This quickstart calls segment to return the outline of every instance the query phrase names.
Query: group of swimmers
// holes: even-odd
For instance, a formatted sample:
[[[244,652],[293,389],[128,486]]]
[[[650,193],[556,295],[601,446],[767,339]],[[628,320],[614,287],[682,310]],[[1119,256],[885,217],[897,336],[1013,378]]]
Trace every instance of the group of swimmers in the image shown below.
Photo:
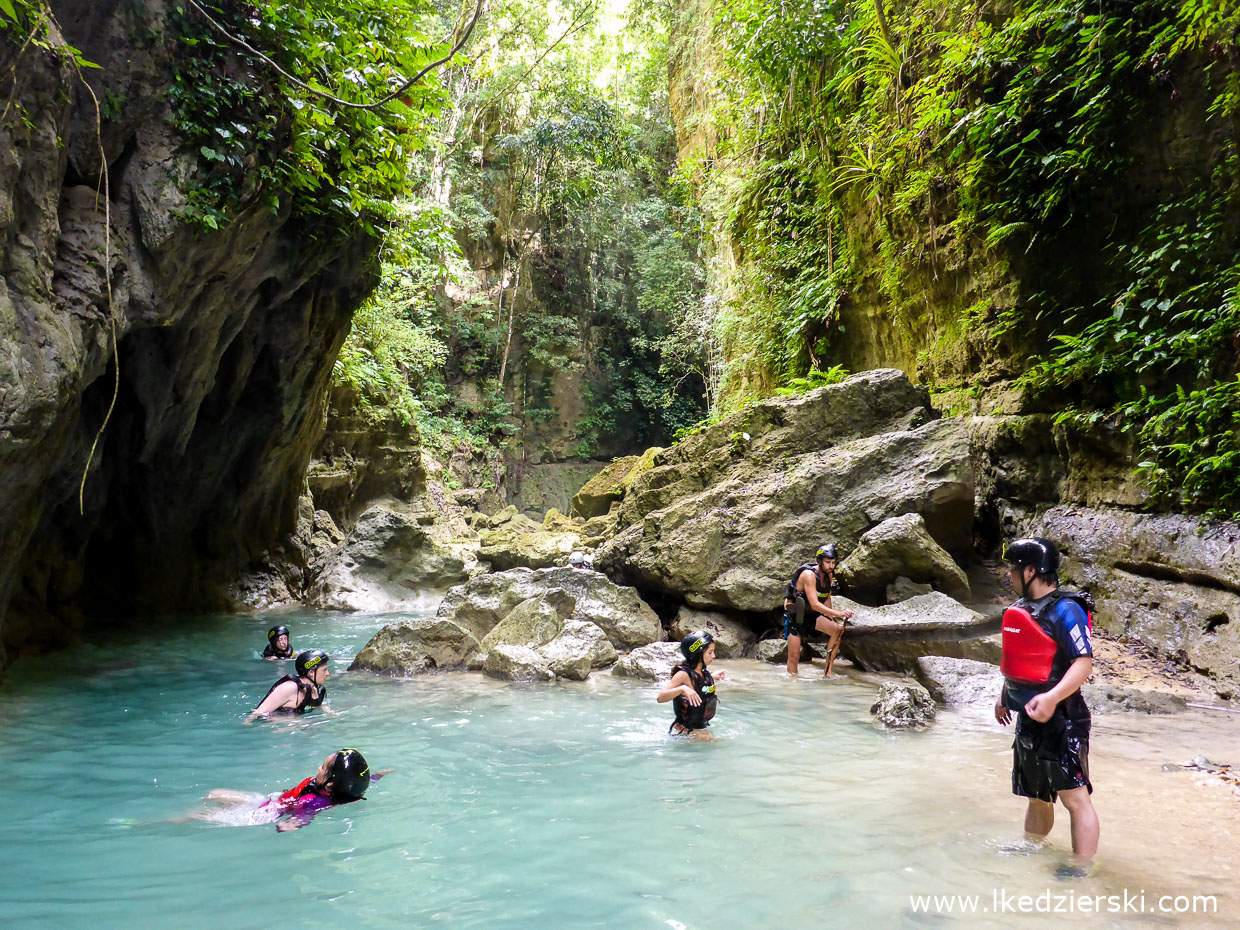
[[[361,752],[354,748],[343,748],[330,754],[321,764],[316,772],[288,790],[272,795],[227,789],[213,789],[205,798],[215,806],[212,810],[195,813],[183,818],[235,824],[275,823],[278,833],[295,830],[305,825],[319,812],[330,807],[363,799],[371,783],[379,780],[388,771],[373,773]],[[293,675],[285,675],[275,683],[246,719],[247,723],[256,718],[278,713],[300,714],[322,705],[325,697],[329,658],[323,650],[311,649],[295,655]],[[262,654],[264,660],[279,661],[293,658],[289,629],[282,624],[268,630],[268,643]]]

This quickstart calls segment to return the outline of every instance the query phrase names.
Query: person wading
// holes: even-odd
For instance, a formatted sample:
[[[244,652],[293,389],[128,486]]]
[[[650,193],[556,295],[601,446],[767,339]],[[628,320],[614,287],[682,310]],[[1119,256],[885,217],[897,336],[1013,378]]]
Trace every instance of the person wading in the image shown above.
[[[850,610],[834,610],[831,606],[831,596],[838,553],[835,544],[825,544],[816,551],[816,562],[802,564],[795,572],[785,591],[784,608],[784,638],[788,640],[787,670],[789,675],[797,676],[803,638],[815,631],[828,634],[828,650],[824,678],[834,678],[833,667],[844,628],[843,622],[854,616]]]
[[[1021,597],[1003,613],[1001,670],[1006,681],[993,710],[998,723],[1006,725],[1016,716],[1012,778],[1012,793],[1028,798],[1024,829],[1031,840],[1042,841],[1054,824],[1054,803],[1058,798],[1070,815],[1072,844],[1077,861],[1069,870],[1082,870],[1090,864],[1099,844],[1100,824],[1092,803],[1088,763],[1091,716],[1080,690],[1093,668],[1088,595],[1059,590],[1059,551],[1050,539],[1020,538],[1009,544],[1004,554],[1012,582]]]

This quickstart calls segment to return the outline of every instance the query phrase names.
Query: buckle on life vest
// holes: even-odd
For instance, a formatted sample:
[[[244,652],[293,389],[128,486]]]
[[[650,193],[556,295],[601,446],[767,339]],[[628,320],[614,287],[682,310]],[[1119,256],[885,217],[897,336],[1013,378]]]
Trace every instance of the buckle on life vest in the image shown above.
[[[1046,632],[1029,611],[1019,607],[1008,607],[1002,615],[1002,645],[1001,672],[1005,678],[1017,684],[1042,685],[1050,681],[1054,660],[1059,648],[1056,640]]]

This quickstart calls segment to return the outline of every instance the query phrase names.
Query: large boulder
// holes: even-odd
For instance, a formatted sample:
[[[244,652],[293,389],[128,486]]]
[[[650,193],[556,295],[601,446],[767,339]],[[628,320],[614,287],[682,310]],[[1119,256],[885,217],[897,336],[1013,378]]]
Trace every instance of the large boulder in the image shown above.
[[[682,605],[671,627],[671,634],[674,640],[681,640],[691,632],[703,629],[711,633],[715,645],[717,658],[742,658],[756,641],[757,636],[747,625],[727,615],[718,612],[698,610]]]
[[[641,456],[628,456],[617,459],[587,481],[572,499],[572,512],[586,520],[607,514],[614,503],[622,499],[635,480],[653,467],[661,448],[655,447],[646,450]]]
[[[670,593],[694,607],[766,612],[779,603],[789,574],[824,538],[852,548],[865,532],[885,520],[908,512],[923,515],[929,535],[949,551],[964,552],[971,547],[974,497],[968,426],[961,420],[937,420],[924,390],[913,386],[901,371],[872,371],[800,396],[763,401],[659,453],[655,466],[632,482],[618,509],[617,534],[599,549],[594,564],[620,581]]]
[[[1045,536],[1057,541],[1063,554],[1061,577],[1067,586],[1087,587],[1096,603],[1095,623],[1103,630],[1146,644],[1215,678],[1220,688],[1233,692],[1240,687],[1240,523],[1199,519],[1180,515],[1154,515],[1099,508],[1052,507],[1031,523],[1021,527],[1021,534]]]
[[[486,634],[481,643],[482,649],[488,651],[498,645],[520,645],[537,647],[549,642],[558,636],[563,628],[565,619],[572,615],[576,601],[562,592],[553,592],[550,596],[527,599],[516,606]]]
[[[994,704],[1003,686],[1003,679],[997,666],[989,663],[960,658],[940,656],[924,656],[917,659],[916,670],[917,677],[934,699],[948,706],[961,706],[975,704]]]
[[[570,553],[581,545],[581,537],[577,532],[563,528],[549,529],[521,514],[514,514],[494,528],[481,531],[478,560],[489,562],[493,570],[502,571],[517,567],[542,568],[565,565]]]
[[[449,620],[441,618],[424,618],[399,621],[388,625],[379,630],[357,655],[348,668],[375,671],[398,677],[407,677],[436,670],[463,668],[467,658],[479,650],[479,642],[471,632]]]
[[[443,589],[464,579],[477,561],[470,545],[449,540],[442,527],[435,526],[435,513],[395,502],[373,504],[362,514],[342,545],[325,558],[321,574],[309,589],[306,599],[311,606],[332,610],[388,610],[411,596]]]
[[[600,627],[587,621],[568,619],[557,636],[537,650],[557,677],[579,680],[584,680],[592,669],[609,665],[617,659],[617,653]]]
[[[655,642],[636,649],[620,657],[612,669],[612,675],[637,678],[652,681],[661,681],[670,679],[673,668],[684,660],[677,642]]]
[[[928,533],[924,519],[919,513],[906,513],[886,520],[863,534],[856,547],[840,564],[837,574],[840,581],[851,595],[869,600],[883,600],[888,586],[902,576],[914,582],[930,583],[934,588],[958,600],[969,600],[970,588],[966,574],[946,551]]]
[[[881,687],[876,701],[871,708],[871,712],[882,727],[895,729],[922,728],[929,726],[936,718],[936,708],[933,699],[927,690],[917,683],[884,682]]]
[[[848,623],[840,645],[840,653],[864,671],[914,671],[918,658],[928,655],[981,659],[993,654],[994,640],[1000,621],[998,615],[987,617],[953,600],[940,592],[932,592],[895,604],[874,608],[865,607],[840,596],[833,598],[834,608],[851,610],[855,613]]]
[[[774,664],[786,664],[788,656],[788,640],[779,638],[772,638],[759,641],[755,646],[753,652],[757,660]],[[803,642],[799,661],[809,661],[816,657],[820,657],[811,644]]]
[[[574,618],[594,623],[603,629],[612,645],[619,650],[647,644],[660,638],[662,630],[657,615],[643,602],[634,589],[617,585],[598,572],[563,567],[534,570],[522,568],[475,577],[465,584],[451,589],[441,603],[438,615],[455,621],[481,638],[523,601],[533,598],[545,598],[557,593],[570,597],[575,601]]]
[[[527,646],[500,644],[491,649],[487,654],[483,669],[488,676],[515,681],[554,680],[555,675],[539,652]]]
[[[1135,688],[1117,683],[1102,682],[1086,684],[1080,689],[1092,714],[1141,713],[1152,715],[1163,715],[1187,711],[1187,704],[1184,698],[1171,693]]]

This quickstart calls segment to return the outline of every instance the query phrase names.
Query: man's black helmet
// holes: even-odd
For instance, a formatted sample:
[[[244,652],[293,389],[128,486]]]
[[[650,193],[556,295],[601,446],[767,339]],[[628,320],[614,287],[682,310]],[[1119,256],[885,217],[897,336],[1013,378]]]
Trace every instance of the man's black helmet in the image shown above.
[[[680,648],[687,661],[694,665],[701,660],[707,648],[714,640],[712,634],[705,630],[697,630],[689,634],[682,640]]]
[[[333,799],[344,801],[361,799],[370,785],[371,779],[370,769],[364,757],[357,749],[346,748],[337,751],[330,773],[330,789]]]
[[[1003,558],[1005,562],[1019,567],[1032,566],[1040,575],[1053,575],[1058,573],[1060,558],[1058,548],[1052,541],[1044,538],[1033,537],[1014,540],[1005,547]]]
[[[305,676],[313,669],[328,661],[329,657],[323,651],[315,649],[303,652],[297,655],[295,662],[295,668],[298,676]]]
[[[290,636],[289,628],[281,624],[270,629],[267,635],[270,643],[274,644],[275,640],[281,635]]]
[[[816,559],[838,559],[837,546],[832,543],[826,543],[819,547],[816,553]]]

